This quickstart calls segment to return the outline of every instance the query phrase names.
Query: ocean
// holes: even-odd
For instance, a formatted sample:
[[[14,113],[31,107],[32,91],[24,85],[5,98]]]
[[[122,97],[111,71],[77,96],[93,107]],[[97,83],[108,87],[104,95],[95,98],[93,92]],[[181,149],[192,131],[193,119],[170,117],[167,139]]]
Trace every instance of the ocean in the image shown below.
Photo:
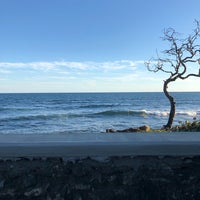
[[[162,92],[156,92],[136,93],[131,93],[41,93],[19,94],[0,94],[0,134],[56,134],[97,133],[102,134],[109,128],[118,129],[122,129],[144,125],[148,125],[153,128],[160,128],[167,123],[170,106],[168,100]],[[170,94],[174,96],[176,103],[176,114],[174,122],[174,125],[187,120],[192,121],[194,117],[200,120],[200,92],[175,92]]]

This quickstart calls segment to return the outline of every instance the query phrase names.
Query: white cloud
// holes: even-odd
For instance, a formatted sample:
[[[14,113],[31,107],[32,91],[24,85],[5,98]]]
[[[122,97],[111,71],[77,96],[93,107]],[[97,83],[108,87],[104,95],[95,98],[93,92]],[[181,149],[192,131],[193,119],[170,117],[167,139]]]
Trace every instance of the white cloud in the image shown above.
[[[73,69],[86,70],[90,67],[89,64],[82,62],[55,62],[55,66],[60,66]]]
[[[0,69],[0,74],[10,74],[12,72],[10,70],[4,69]]]
[[[117,90],[121,91],[125,90],[128,91],[135,87],[139,91],[139,87],[135,85],[140,75],[145,69],[145,67],[138,67],[145,64],[143,61],[123,60],[116,60],[118,61],[96,62],[91,61],[85,62],[54,61],[52,62],[8,62],[0,63],[0,74],[4,79],[6,71],[11,73],[6,75],[7,82],[2,90],[0,87],[0,91],[18,91],[23,92],[21,91],[33,92],[38,91],[42,92],[51,91],[117,91]]]
[[[129,69],[135,68],[137,65],[145,63],[142,61],[122,60],[121,61],[117,61],[99,62],[70,62],[64,61],[44,62],[18,62],[1,62],[0,65],[0,69],[10,69],[10,70],[26,68],[40,71],[47,71],[64,69],[68,69],[87,70],[91,70],[100,69],[114,71],[116,70]]]
[[[0,68],[23,68],[25,65],[25,63],[20,63],[22,62],[17,63],[13,62],[14,63],[8,62],[0,62]]]
[[[54,63],[48,62],[32,62],[30,63],[24,63],[24,65],[31,68],[35,70],[43,70],[45,71],[54,70],[56,66]]]
[[[124,60],[119,60],[121,61],[116,61],[100,62],[93,62],[87,63],[96,68],[102,69],[108,71],[114,71],[118,70],[129,69],[129,70],[135,68],[136,68],[137,62],[138,61]]]

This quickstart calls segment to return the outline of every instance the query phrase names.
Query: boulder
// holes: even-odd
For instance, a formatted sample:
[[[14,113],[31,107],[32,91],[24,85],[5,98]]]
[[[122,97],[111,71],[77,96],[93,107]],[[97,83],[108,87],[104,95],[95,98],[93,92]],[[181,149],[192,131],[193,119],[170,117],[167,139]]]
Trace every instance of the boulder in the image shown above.
[[[117,132],[138,132],[140,130],[137,128],[129,128],[127,129],[121,130],[117,130]]]
[[[144,131],[142,132],[147,132],[151,130],[150,126],[147,125],[141,126],[137,128],[131,128],[133,127],[121,130],[107,129],[106,128],[106,133],[110,133],[121,132],[127,133],[132,132],[139,132]]]
[[[138,128],[142,131],[143,131],[147,132],[150,131],[150,126],[146,125],[142,126],[141,126]]]
[[[112,129],[106,129],[106,133],[111,133],[118,132],[116,130]]]

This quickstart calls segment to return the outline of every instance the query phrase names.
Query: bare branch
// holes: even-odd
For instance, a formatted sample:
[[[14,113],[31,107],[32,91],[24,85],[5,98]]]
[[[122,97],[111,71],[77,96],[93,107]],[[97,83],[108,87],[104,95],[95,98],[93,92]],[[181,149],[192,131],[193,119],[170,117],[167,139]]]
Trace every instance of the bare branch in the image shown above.
[[[159,71],[162,71],[163,72],[172,74],[173,73],[169,70],[165,70],[164,67],[164,63],[168,61],[167,60],[165,61],[161,59],[153,59],[155,60],[151,61],[152,60],[145,62],[146,68],[147,66],[148,71],[155,72],[155,73]],[[172,66],[173,64],[170,60],[171,64]]]
[[[166,96],[169,100],[171,106],[170,113],[167,125],[165,125],[165,128],[171,128],[175,114],[175,103],[174,99],[167,90],[168,84],[177,80],[178,79],[182,79],[182,80],[186,79],[190,77],[200,77],[200,68],[198,74],[192,73],[188,73],[189,69],[189,64],[195,67],[195,63],[200,65],[200,46],[199,42],[200,36],[200,22],[196,20],[195,21],[196,26],[191,35],[190,35],[184,39],[180,39],[179,36],[180,36],[175,30],[171,28],[164,30],[164,36],[165,37],[161,38],[169,43],[169,49],[164,50],[162,53],[168,56],[168,58],[164,58],[160,57],[157,52],[157,59],[150,60],[150,61],[145,63],[149,71],[156,72],[163,72],[171,75],[164,81],[163,90]]]
[[[188,78],[192,76],[195,77],[200,77],[200,73],[198,74],[188,74],[188,75],[184,77],[180,76],[179,78],[183,80]]]

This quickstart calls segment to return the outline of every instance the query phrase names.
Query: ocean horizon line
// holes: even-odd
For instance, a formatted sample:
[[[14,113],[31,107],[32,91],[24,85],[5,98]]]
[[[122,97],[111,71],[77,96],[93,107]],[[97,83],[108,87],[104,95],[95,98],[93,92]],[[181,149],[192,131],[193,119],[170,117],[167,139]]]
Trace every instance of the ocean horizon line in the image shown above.
[[[94,91],[88,92],[90,91],[86,92],[82,91],[84,92],[0,92],[0,94],[101,94],[106,93],[110,94],[114,93],[112,94],[119,93],[163,93],[163,91],[119,91],[115,92],[117,91],[113,91],[107,92],[109,91],[102,92]],[[200,91],[169,91],[169,93],[200,93]]]

